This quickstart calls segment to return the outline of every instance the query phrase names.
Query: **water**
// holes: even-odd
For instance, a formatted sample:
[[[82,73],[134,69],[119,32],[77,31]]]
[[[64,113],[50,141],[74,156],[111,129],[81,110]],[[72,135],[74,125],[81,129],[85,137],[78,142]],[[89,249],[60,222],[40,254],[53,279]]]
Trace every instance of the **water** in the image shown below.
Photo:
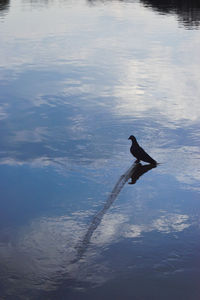
[[[163,299],[199,300],[200,292],[199,284],[200,268],[199,258],[200,179],[199,150],[200,98],[200,7],[197,1],[124,1],[5,0],[0,2],[0,173],[1,198],[0,203],[0,299],[12,300],[53,299],[65,300],[90,299]],[[133,165],[128,138],[133,133],[145,150],[160,163],[156,168]]]

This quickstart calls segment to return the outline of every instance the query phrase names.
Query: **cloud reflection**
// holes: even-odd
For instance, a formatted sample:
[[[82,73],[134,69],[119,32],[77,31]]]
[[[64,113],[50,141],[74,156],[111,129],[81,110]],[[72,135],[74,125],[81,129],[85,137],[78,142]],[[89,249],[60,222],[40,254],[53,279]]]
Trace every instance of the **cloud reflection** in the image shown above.
[[[2,105],[0,109],[1,131],[1,155],[0,164],[19,166],[27,164],[31,167],[40,167],[52,166],[54,170],[50,175],[54,180],[55,170],[67,174],[70,165],[76,168],[75,176],[79,176],[81,172],[90,179],[99,181],[101,175],[105,182],[117,165],[121,168],[131,159],[128,152],[129,147],[125,141],[130,134],[130,130],[134,130],[144,142],[162,165],[158,172],[163,173],[180,181],[199,188],[199,140],[193,129],[198,127],[200,117],[199,102],[200,88],[199,57],[200,49],[199,32],[186,32],[177,28],[173,17],[165,18],[156,15],[150,10],[135,4],[122,5],[122,1],[113,1],[110,7],[87,7],[83,1],[73,4],[70,9],[66,9],[57,1],[33,1],[34,10],[21,6],[2,26],[1,33],[2,43],[0,59],[2,70]],[[105,249],[122,240],[129,242],[142,241],[154,231],[163,235],[182,232],[191,225],[189,215],[179,213],[160,213],[149,221],[130,220],[129,215],[121,212],[124,206],[117,212],[108,210],[120,190],[121,184],[97,216],[97,222],[92,221],[93,211],[78,212],[72,215],[56,216],[52,208],[53,217],[42,217],[34,220],[14,234],[4,233],[0,245],[1,266],[5,276],[5,290],[11,281],[12,289],[7,292],[16,296],[17,289],[25,299],[24,290],[54,290],[66,278],[74,282],[85,282],[99,285],[115,275],[110,266],[100,259]],[[46,3],[51,3],[51,9],[39,10]],[[29,26],[24,26],[24,19],[29,19]],[[87,246],[80,248],[84,240]],[[12,182],[7,188],[13,190]],[[57,193],[52,199],[57,202]],[[63,6],[71,1],[63,1]],[[80,253],[77,260],[77,249]],[[74,198],[69,200],[70,206]]]
[[[164,162],[165,167],[157,170],[163,174],[168,174],[171,172],[175,176],[178,181],[185,184],[184,188],[190,187],[192,190],[192,186],[195,189],[199,190],[200,174],[200,168],[198,162],[200,158],[199,149],[199,147],[195,146],[183,146],[179,148],[179,149],[171,147],[171,149],[168,149],[167,153],[162,153],[160,156],[160,161]],[[177,163],[176,166],[176,170],[174,170],[174,161],[178,162]],[[173,155],[173,161],[171,158]],[[159,152],[158,155],[159,157]]]
[[[0,120],[4,120],[4,119],[8,118],[8,114],[6,110],[7,110],[8,104],[2,104],[4,105],[0,105]]]
[[[189,227],[191,225],[187,222],[189,221],[189,217],[186,215],[173,214],[169,214],[166,218],[166,216],[163,216],[154,221],[153,222],[152,227],[160,232],[168,233],[173,232],[180,232]]]
[[[47,136],[48,130],[46,127],[37,127],[33,130],[35,131],[29,130],[20,130],[16,132],[15,133],[13,139],[14,142],[30,142],[30,141],[35,143],[44,141],[46,134]]]
[[[1,261],[8,272],[6,272],[7,280],[12,280],[13,284],[13,293],[18,294],[25,289],[33,289],[47,291],[52,291],[63,281],[68,278],[73,279],[75,287],[75,282],[87,282],[91,284],[102,284],[111,278],[113,272],[103,263],[98,263],[98,258],[104,248],[124,238],[131,239],[137,239],[153,231],[157,231],[163,234],[177,233],[182,231],[190,226],[189,218],[187,215],[175,214],[165,214],[155,219],[150,224],[130,224],[127,215],[113,213],[105,215],[100,226],[99,226],[92,239],[92,243],[85,253],[84,258],[79,261],[75,260],[77,251],[76,245],[83,238],[87,226],[83,219],[92,212],[86,212],[78,216],[67,216],[48,218],[43,218],[34,221],[28,226],[20,231],[14,241],[7,244],[1,241],[0,251]],[[16,274],[15,279],[12,274]]]
[[[35,292],[51,292],[57,289],[61,284],[68,284],[70,289],[70,281],[73,288],[83,286],[87,283],[93,286],[100,285],[111,279],[114,275],[113,270],[106,264],[106,260],[98,262],[105,249],[125,239],[136,241],[138,238],[145,239],[145,234],[149,234],[154,231],[164,234],[169,234],[181,232],[191,226],[189,216],[176,213],[161,213],[149,221],[145,218],[145,223],[138,222],[132,223],[128,214],[112,212],[108,211],[130,176],[135,183],[138,178],[138,169],[149,165],[134,164],[119,179],[107,199],[102,209],[93,217],[93,211],[78,211],[68,215],[56,217],[44,217],[33,220],[31,223],[18,230],[17,234],[1,231],[0,236],[0,256],[6,271],[5,277],[7,281],[12,280],[12,291],[7,292],[5,283],[5,294],[10,293],[15,295],[19,295],[23,300],[24,291],[35,290]],[[148,168],[140,173],[140,177],[151,169]],[[88,228],[87,219],[91,216],[92,220]]]
[[[188,90],[188,74],[182,72],[182,69],[178,66],[172,65],[171,61],[173,53],[169,53],[166,58],[168,61],[168,66],[163,66],[165,62],[157,62],[155,67],[154,53],[153,56],[142,61],[131,60],[126,62],[120,73],[123,74],[123,79],[118,86],[116,85],[114,89],[114,94],[119,100],[114,108],[117,114],[128,116],[152,116],[153,119],[165,126],[171,127],[182,126],[184,127],[193,122],[197,122],[200,117],[200,109],[198,98],[194,95],[200,95],[200,88],[197,84],[200,80],[200,74],[194,65],[191,73],[190,73],[194,88]],[[158,70],[152,75],[152,70],[156,68]],[[200,49],[200,42],[197,47]],[[165,70],[163,75],[163,67]],[[162,91],[162,95],[160,92],[157,91]],[[177,82],[176,78],[179,78]]]

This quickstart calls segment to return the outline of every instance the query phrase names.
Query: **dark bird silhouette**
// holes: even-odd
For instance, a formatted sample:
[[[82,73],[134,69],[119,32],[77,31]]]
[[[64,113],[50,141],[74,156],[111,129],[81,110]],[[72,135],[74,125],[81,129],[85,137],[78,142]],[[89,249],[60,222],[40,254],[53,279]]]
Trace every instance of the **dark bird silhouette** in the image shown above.
[[[130,149],[131,154],[135,157],[136,157],[137,160],[136,161],[138,164],[142,159],[142,161],[147,162],[151,164],[155,165],[158,163],[146,153],[143,148],[140,147],[136,139],[132,134],[129,138],[131,141],[132,139],[132,145]]]
[[[131,178],[131,182],[128,183],[131,184],[135,184],[138,179],[144,174],[149,171],[153,168],[155,168],[158,166],[155,164],[149,164],[143,165],[140,163],[136,163],[134,168],[133,169],[132,173],[130,177]]]

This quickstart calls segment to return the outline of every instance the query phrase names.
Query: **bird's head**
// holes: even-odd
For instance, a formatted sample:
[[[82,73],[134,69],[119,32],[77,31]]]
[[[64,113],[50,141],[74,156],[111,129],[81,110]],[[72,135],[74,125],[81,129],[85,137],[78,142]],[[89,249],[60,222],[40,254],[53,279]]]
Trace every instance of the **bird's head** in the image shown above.
[[[134,141],[136,141],[136,138],[132,135],[127,139]]]

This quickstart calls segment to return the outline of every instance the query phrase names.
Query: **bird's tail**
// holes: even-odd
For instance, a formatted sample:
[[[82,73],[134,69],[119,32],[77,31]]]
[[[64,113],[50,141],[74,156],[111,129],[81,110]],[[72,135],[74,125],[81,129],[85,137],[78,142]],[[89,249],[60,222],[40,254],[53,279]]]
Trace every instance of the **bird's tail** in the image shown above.
[[[157,161],[153,160],[155,159],[150,158],[149,161],[151,164],[156,165],[158,164]]]

